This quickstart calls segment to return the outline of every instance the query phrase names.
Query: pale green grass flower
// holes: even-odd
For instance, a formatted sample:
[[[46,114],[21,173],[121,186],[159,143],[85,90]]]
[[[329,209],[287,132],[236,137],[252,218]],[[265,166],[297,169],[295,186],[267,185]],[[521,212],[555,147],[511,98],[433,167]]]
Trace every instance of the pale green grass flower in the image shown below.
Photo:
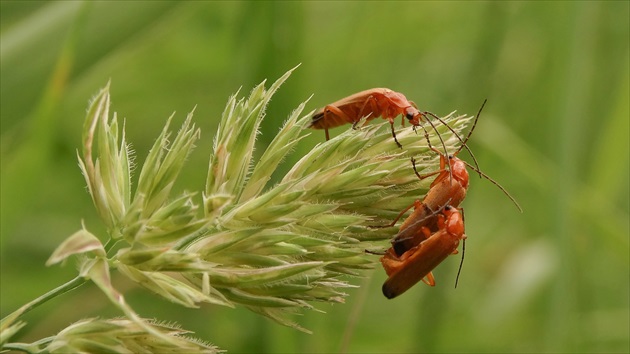
[[[193,353],[215,353],[220,352],[217,347],[186,336],[190,333],[175,325],[149,320],[144,320],[170,340],[165,341],[158,337],[151,336],[133,321],[121,318],[107,320],[93,319],[84,319],[69,326],[55,336],[39,341],[38,345],[43,352],[54,353],[182,353],[186,352]]]
[[[131,184],[134,157],[115,115],[109,116],[109,83],[91,102],[83,132],[83,147],[79,162],[96,209],[109,231],[105,244],[84,228],[67,239],[52,255],[47,264],[59,262],[78,254],[80,274],[71,286],[77,287],[88,279],[93,281],[126,316],[126,320],[85,320],[66,328],[50,341],[48,350],[81,350],[82,346],[116,352],[134,351],[144,347],[139,338],[149,336],[158,349],[171,346],[191,349],[192,344],[164,326],[143,319],[132,310],[110,281],[110,269],[116,269],[131,280],[173,303],[193,308],[204,302],[234,307],[243,306],[287,326],[309,332],[291,320],[291,315],[306,309],[315,309],[316,302],[343,303],[352,278],[375,266],[379,257],[366,254],[365,249],[385,249],[397,228],[374,228],[391,223],[400,211],[425,195],[431,179],[419,180],[413,171],[410,159],[415,157],[420,173],[436,170],[440,157],[430,150],[424,135],[410,128],[398,129],[397,137],[404,148],[400,149],[394,142],[387,122],[373,122],[354,130],[350,128],[328,141],[319,143],[290,168],[282,179],[270,185],[270,178],[284,159],[310,131],[306,129],[313,113],[303,113],[306,101],[291,112],[279,132],[257,160],[253,153],[257,134],[272,96],[290,75],[290,71],[266,89],[264,82],[253,89],[248,98],[230,97],[223,113],[210,157],[205,189],[200,193],[186,192],[173,196],[172,188],[199,136],[190,114],[172,139],[168,121],[139,169],[138,184],[134,191]],[[454,151],[461,141],[441,123],[436,127],[449,151]],[[442,119],[459,133],[471,118],[450,114]],[[9,337],[20,323],[13,321],[30,308],[28,304],[2,325]],[[431,130],[431,145],[442,148],[436,132]],[[91,329],[101,327],[105,330],[99,334]]]
[[[352,286],[343,275],[359,275],[361,270],[373,267],[378,258],[364,254],[365,248],[385,247],[387,243],[372,243],[390,238],[396,228],[369,228],[390,223],[400,211],[426,192],[429,180],[420,181],[413,172],[410,157],[420,159],[419,168],[434,170],[439,157],[428,149],[426,140],[410,128],[399,130],[398,139],[405,148],[396,147],[385,123],[369,124],[358,130],[349,129],[327,142],[319,144],[297,162],[279,182],[269,187],[270,177],[282,161],[309,131],[305,130],[312,113],[303,114],[304,102],[291,113],[278,134],[256,162],[253,157],[256,137],[268,103],[278,88],[290,76],[290,71],[267,89],[263,83],[254,88],[247,98],[231,97],[224,110],[214,142],[203,199],[203,214],[199,215],[194,193],[186,193],[174,198],[170,197],[171,188],[199,134],[192,123],[190,114],[171,144],[167,124],[141,167],[140,177],[134,196],[130,198],[129,176],[131,156],[122,132],[118,133],[116,118],[109,119],[109,91],[107,86],[98,96],[89,111],[82,166],[96,207],[114,238],[120,236],[129,244],[110,257],[109,262],[131,279],[171,301],[189,307],[205,302],[230,306],[243,305],[287,325],[302,329],[284,315],[300,308],[312,308],[315,301],[342,302],[347,288]],[[448,129],[438,124],[440,134],[452,152],[459,141]],[[444,118],[456,131],[461,130],[468,119],[451,115]],[[91,140],[98,139],[96,163],[90,163]],[[433,146],[440,146],[437,134],[431,134]],[[180,273],[183,278],[173,276],[164,272]]]

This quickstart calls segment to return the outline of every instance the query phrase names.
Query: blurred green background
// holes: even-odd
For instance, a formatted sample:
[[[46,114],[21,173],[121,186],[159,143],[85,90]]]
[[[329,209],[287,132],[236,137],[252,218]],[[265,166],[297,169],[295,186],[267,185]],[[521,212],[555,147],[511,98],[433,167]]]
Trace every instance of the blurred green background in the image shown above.
[[[302,64],[271,102],[259,141],[261,151],[293,108],[310,96],[309,111],[360,90],[385,86],[404,93],[422,108],[443,115],[453,111],[474,114],[485,98],[489,100],[470,144],[483,170],[510,191],[526,210],[521,215],[495,186],[471,175],[471,185],[465,206],[468,239],[465,263],[458,289],[452,289],[459,259],[451,258],[436,270],[437,287],[418,285],[396,300],[386,300],[379,291],[386,274],[379,268],[352,282],[362,287],[351,290],[345,305],[316,304],[325,313],[309,312],[296,319],[315,334],[305,335],[244,310],[205,305],[201,310],[183,309],[163,301],[115,276],[115,284],[126,293],[128,300],[142,316],[175,321],[229,352],[626,352],[630,351],[629,170],[629,2],[144,2],[22,2],[0,1],[1,76],[1,315],[73,277],[74,266],[46,268],[43,263],[58,244],[85,223],[93,232],[103,232],[78,169],[76,153],[88,100],[111,79],[112,109],[126,119],[128,137],[142,162],[167,117],[176,110],[176,126],[196,105],[194,121],[202,128],[202,138],[182,175],[179,189],[202,190],[214,131],[227,98],[240,88],[244,94],[266,77],[271,82],[298,63]],[[28,341],[48,336],[81,317],[119,315],[94,286],[88,285],[42,306],[27,316],[29,323],[20,340]],[[319,130],[302,142],[282,170],[325,137]]]

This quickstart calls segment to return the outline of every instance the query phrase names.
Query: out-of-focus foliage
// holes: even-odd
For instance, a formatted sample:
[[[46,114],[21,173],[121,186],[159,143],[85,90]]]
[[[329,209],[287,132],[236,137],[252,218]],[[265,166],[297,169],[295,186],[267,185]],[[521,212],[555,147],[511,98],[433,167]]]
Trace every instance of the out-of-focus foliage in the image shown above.
[[[473,176],[466,201],[467,255],[458,289],[452,289],[458,261],[451,258],[436,271],[437,287],[418,285],[396,300],[386,300],[379,291],[385,276],[381,269],[366,274],[362,288],[351,291],[345,305],[323,306],[327,314],[310,313],[296,320],[315,333],[307,336],[243,310],[206,306],[199,310],[180,310],[113,275],[138,313],[175,321],[218,346],[234,352],[396,351],[570,351],[628,352],[629,340],[630,263],[629,258],[629,6],[628,2],[77,2],[35,2],[4,1],[0,3],[1,241],[1,315],[69,279],[74,269],[44,268],[44,262],[59,243],[79,227],[81,218],[91,229],[100,227],[76,161],[87,100],[111,78],[113,105],[121,118],[127,117],[126,129],[141,162],[172,111],[179,123],[196,104],[195,121],[203,133],[175,189],[200,189],[205,183],[208,153],[226,99],[242,85],[246,91],[265,78],[276,78],[299,63],[303,63],[271,102],[258,142],[261,152],[293,108],[313,94],[305,112],[370,87],[388,87],[403,93],[422,108],[444,116],[452,111],[474,114],[485,97],[489,100],[470,143],[483,170],[501,183],[517,198],[526,211],[520,215],[498,188]],[[29,314],[26,322],[39,324],[23,335],[23,341],[48,335],[83,317],[117,315],[95,288],[84,287]],[[324,138],[320,130],[300,142],[285,167],[296,161]]]

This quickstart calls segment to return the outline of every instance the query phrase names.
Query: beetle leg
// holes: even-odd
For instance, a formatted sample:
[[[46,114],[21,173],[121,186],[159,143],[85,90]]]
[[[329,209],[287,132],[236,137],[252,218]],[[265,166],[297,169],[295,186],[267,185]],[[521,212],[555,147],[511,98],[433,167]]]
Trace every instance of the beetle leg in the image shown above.
[[[426,277],[421,280],[426,284],[430,286],[435,286],[435,280],[432,273],[433,272],[429,272]]]
[[[379,116],[378,107],[376,99],[373,95],[369,95],[364,101],[357,117],[357,122],[355,122],[355,126],[361,118],[366,118],[366,122],[378,116]],[[366,110],[368,107],[368,103],[370,106],[370,110]]]
[[[398,147],[402,149],[403,147],[399,142],[396,137],[394,126],[394,122],[392,118],[388,118],[388,119],[390,123],[392,135]]]
[[[412,156],[411,160],[414,171],[418,178],[421,180],[435,175],[441,173],[441,170],[436,171],[421,175],[417,170],[415,163],[416,161]]]
[[[396,217],[392,223],[385,225],[370,226],[370,228],[386,228],[395,226],[395,225],[402,216],[404,214],[413,207],[416,209],[422,205],[422,202],[419,200],[415,200],[414,203],[410,205],[400,212],[398,216]]]
[[[326,105],[323,111],[325,121],[326,120],[333,121],[336,115],[337,118],[349,123],[350,123],[354,121],[344,112],[340,109],[337,107],[333,105]]]

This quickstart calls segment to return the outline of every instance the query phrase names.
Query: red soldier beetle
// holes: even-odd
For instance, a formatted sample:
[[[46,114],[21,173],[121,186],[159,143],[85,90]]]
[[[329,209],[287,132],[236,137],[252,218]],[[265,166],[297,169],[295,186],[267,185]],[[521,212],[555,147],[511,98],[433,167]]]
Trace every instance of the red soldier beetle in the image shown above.
[[[389,121],[393,138],[398,147],[403,148],[397,139],[394,127],[394,119],[400,114],[403,127],[406,119],[412,124],[414,131],[420,126],[429,145],[431,145],[428,133],[419,122],[426,121],[437,134],[437,129],[427,117],[429,115],[445,125],[455,135],[470,154],[476,167],[477,162],[472,152],[456,132],[438,116],[428,111],[423,112],[419,111],[416,104],[406,98],[404,94],[385,88],[375,88],[359,92],[332,103],[316,111],[308,128],[325,129],[326,140],[330,140],[329,129],[351,122],[354,130],[361,119],[365,117],[367,122],[380,116]],[[446,153],[446,147],[442,137],[438,134],[439,139]]]
[[[457,248],[460,241],[466,239],[464,223],[463,218],[458,209],[447,205],[442,212],[436,215],[438,230],[432,233],[428,227],[422,227],[421,231],[424,239],[421,243],[407,250],[401,256],[397,256],[393,248],[388,249],[385,254],[380,260],[388,277],[382,287],[383,294],[389,299],[395,298],[406,291],[421,280],[432,286],[436,285],[430,272],[450,255],[458,253]]]
[[[359,92],[332,103],[316,111],[308,128],[325,129],[326,140],[330,139],[328,129],[351,123],[354,129],[361,119],[365,117],[367,122],[381,116],[389,121],[393,138],[398,147],[403,148],[396,137],[394,126],[394,118],[401,115],[403,127],[406,118],[414,128],[421,126],[428,141],[428,133],[420,124],[421,120],[428,122],[436,132],[435,127],[425,116],[430,115],[445,125],[454,133],[453,129],[433,113],[419,111],[416,104],[406,98],[404,94],[385,88],[375,88]],[[443,139],[438,135],[444,147]]]
[[[412,125],[416,126],[420,125],[420,121],[423,120],[424,114],[419,111],[415,103],[408,100],[402,93],[396,92],[387,88],[374,88],[359,92],[332,103],[316,111],[312,118],[312,121],[309,127],[316,129],[325,129],[326,140],[330,139],[328,129],[343,125],[348,123],[352,123],[354,129],[361,118],[366,117],[366,122],[378,117],[382,117],[390,122],[393,137],[397,145],[402,148],[402,146],[396,138],[394,127],[394,118],[401,115],[403,127],[406,118]]]

